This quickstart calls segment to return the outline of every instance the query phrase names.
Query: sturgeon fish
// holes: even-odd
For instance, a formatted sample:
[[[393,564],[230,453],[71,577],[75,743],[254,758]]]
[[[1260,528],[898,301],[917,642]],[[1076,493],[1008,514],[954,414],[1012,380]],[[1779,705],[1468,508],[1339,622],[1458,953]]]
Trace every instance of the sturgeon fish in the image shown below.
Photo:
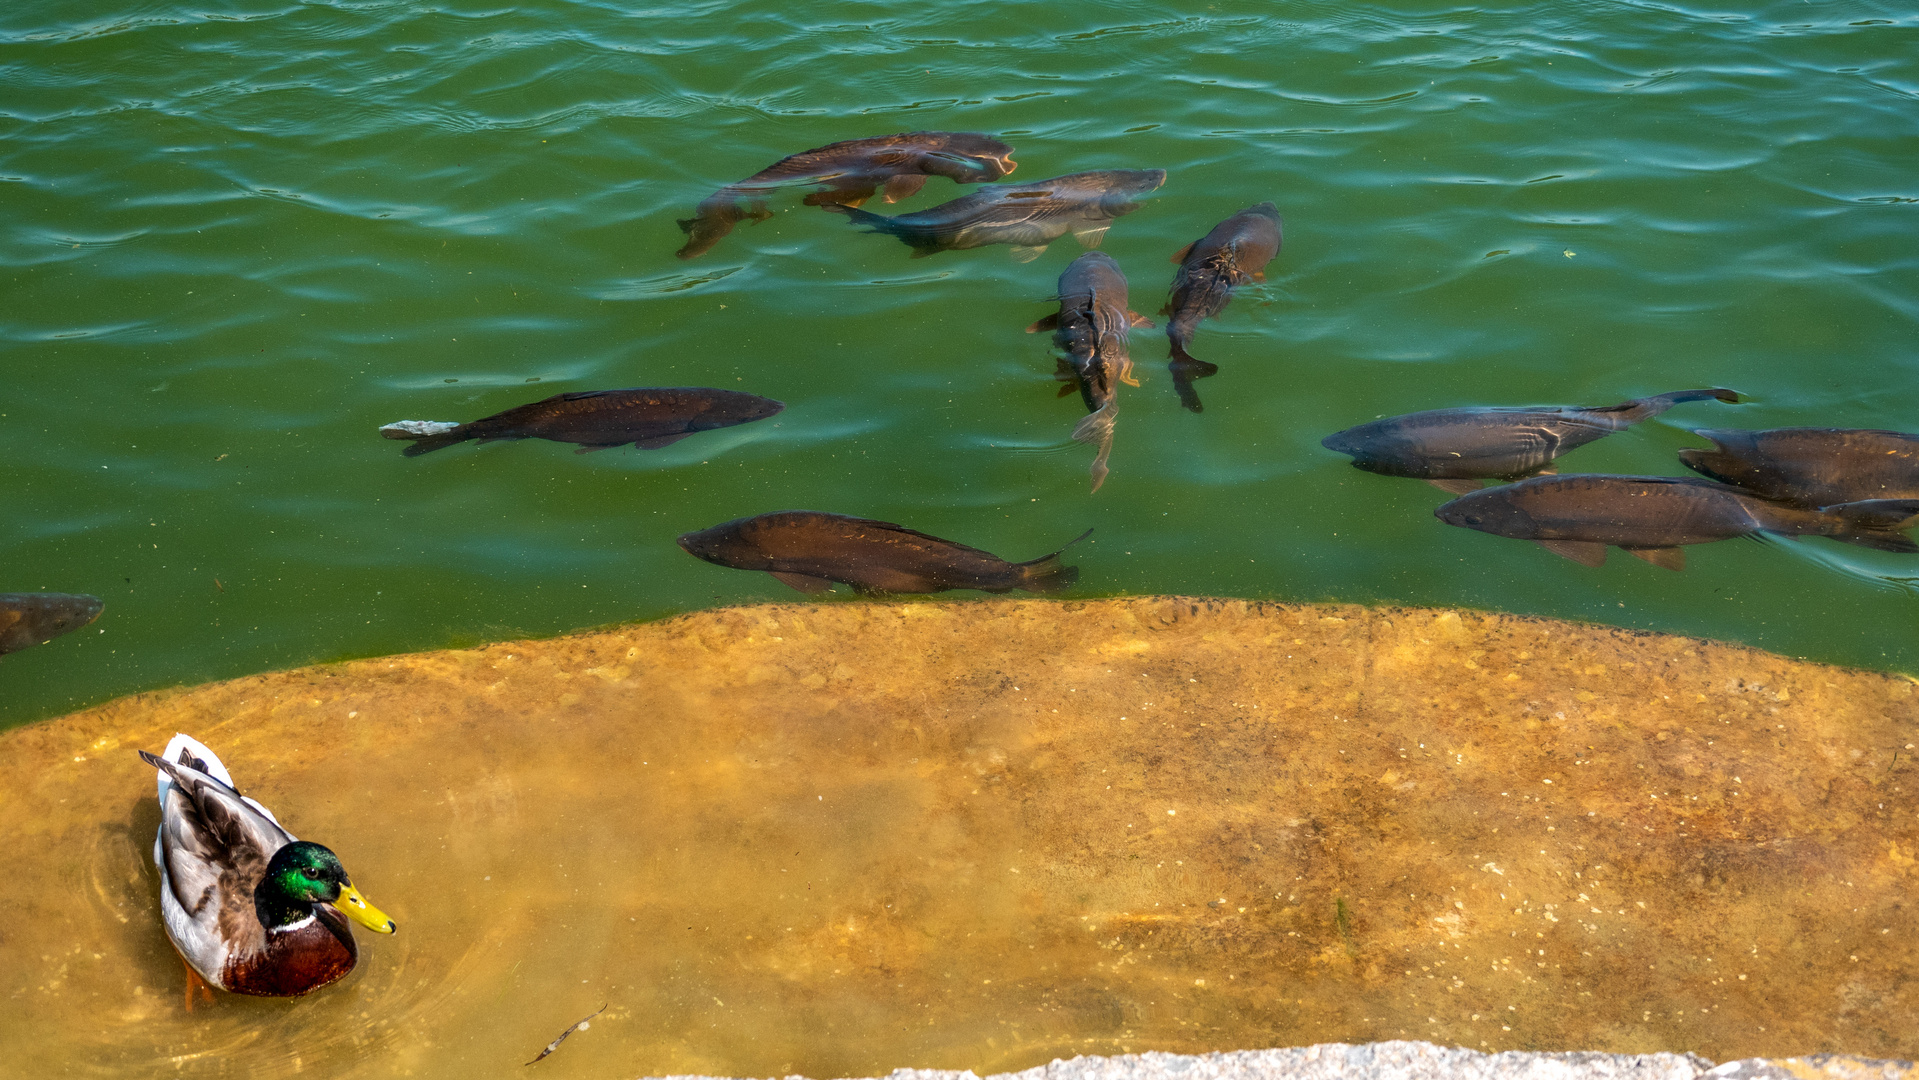
[[[15,652],[43,643],[86,626],[99,616],[104,606],[100,598],[83,594],[41,593],[0,593],[0,654]]]
[[[1282,243],[1282,222],[1274,204],[1268,200],[1239,212],[1214,227],[1207,235],[1175,253],[1170,260],[1179,265],[1171,287],[1171,298],[1161,314],[1168,317],[1167,334],[1171,345],[1169,367],[1176,392],[1185,408],[1198,413],[1204,408],[1193,387],[1194,380],[1217,374],[1218,366],[1193,358],[1187,349],[1199,321],[1218,315],[1227,305],[1237,287],[1248,280],[1265,281],[1264,268],[1279,251]]]
[[[1134,199],[1160,187],[1165,181],[1165,170],[1111,170],[1072,174],[1026,184],[994,185],[924,211],[889,217],[846,206],[826,207],[869,227],[868,231],[892,235],[911,248],[916,259],[943,251],[1002,244],[1013,245],[1013,259],[1023,263],[1038,257],[1052,241],[1071,231],[1084,247],[1097,248],[1113,220],[1140,208]]]
[[[1059,556],[1066,548],[1027,562],[1012,563],[990,553],[890,523],[823,512],[794,510],[738,519],[678,537],[679,547],[698,558],[729,568],[762,571],[804,593],[821,593],[842,582],[860,593],[930,593],[954,589],[974,589],[997,593],[1018,589],[1036,592],[1058,592],[1077,581],[1078,568],[1060,565]]]
[[[1604,563],[1608,546],[1616,546],[1651,564],[1673,570],[1685,568],[1684,546],[1764,533],[1790,536],[1816,535],[1886,551],[1919,553],[1919,546],[1903,533],[1919,522],[1919,499],[1864,500],[1811,510],[1768,501],[1726,485],[1699,478],[1580,474],[1538,477],[1466,494],[1435,509],[1434,515],[1448,524],[1517,539],[1533,540],[1557,554],[1594,568]]]
[[[916,194],[930,176],[944,176],[964,185],[997,180],[1014,172],[1013,147],[981,133],[922,131],[837,142],[786,157],[748,178],[721,188],[698,205],[694,217],[677,221],[689,239],[676,255],[685,260],[708,252],[742,220],[760,221],[772,216],[766,205],[768,196],[784,186],[821,185],[802,200],[807,205],[860,205],[879,190],[889,204]]]
[[[1026,329],[1028,333],[1053,330],[1055,343],[1064,350],[1089,415],[1074,428],[1073,439],[1099,448],[1090,469],[1093,492],[1098,490],[1106,476],[1117,410],[1117,383],[1138,387],[1126,339],[1131,327],[1151,327],[1153,323],[1128,308],[1128,284],[1116,261],[1102,252],[1087,252],[1073,261],[1058,279],[1059,313],[1041,318]]]
[[[1868,429],[1789,428],[1767,430],[1703,429],[1693,432],[1714,444],[1713,450],[1680,449],[1680,461],[1696,472],[1771,499],[1811,508],[1869,499],[1919,498],[1919,435]]]
[[[1355,468],[1384,475],[1424,479],[1448,493],[1462,494],[1479,489],[1483,479],[1511,479],[1555,472],[1552,462],[1562,454],[1661,414],[1679,403],[1707,399],[1738,403],[1738,395],[1729,389],[1716,388],[1678,391],[1602,407],[1472,407],[1426,411],[1381,419],[1340,431],[1321,440],[1324,447],[1352,457]]]
[[[784,408],[784,403],[752,394],[720,388],[641,388],[563,393],[463,424],[443,421],[402,421],[379,429],[386,438],[414,441],[403,453],[416,456],[470,440],[485,442],[534,438],[581,444],[578,454],[607,449],[631,443],[644,450],[665,447],[698,432],[739,425],[773,416]]]

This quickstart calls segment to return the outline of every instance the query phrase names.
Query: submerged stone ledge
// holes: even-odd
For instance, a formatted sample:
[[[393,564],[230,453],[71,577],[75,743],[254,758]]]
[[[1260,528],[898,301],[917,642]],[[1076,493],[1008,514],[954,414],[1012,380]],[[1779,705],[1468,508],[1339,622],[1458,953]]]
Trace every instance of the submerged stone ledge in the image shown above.
[[[1117,1057],[1081,1057],[985,1078],[989,1080],[1709,1080],[1908,1080],[1915,1075],[1912,1062],[1870,1060],[1840,1054],[1772,1060],[1757,1057],[1718,1065],[1692,1054],[1636,1054],[1507,1052],[1491,1054],[1415,1041],[1391,1041],[1361,1045],[1325,1044],[1305,1047],[1190,1055],[1150,1053]],[[883,1080],[981,1080],[971,1071],[898,1069]],[[651,1080],[721,1080],[703,1076],[671,1076]]]
[[[472,1076],[517,1069],[572,1021],[609,1005],[554,1055],[609,1075],[873,1076],[901,1065],[1004,1073],[1061,1057],[1418,1039],[1486,1051],[1692,1052],[1712,1061],[1832,1052],[1910,1058],[1919,1044],[1919,944],[1913,921],[1919,833],[1912,802],[1919,687],[1903,677],[1834,668],[1694,639],[1473,612],[1149,597],[1119,600],[794,604],[724,609],[548,640],[357,661],[137,696],[0,735],[0,847],[11,859],[0,893],[0,987],[15,1021],[0,1028],[5,1061],[51,1073],[78,1059],[115,1061],[124,1073],[290,1075],[289,1056],[326,1076]],[[158,749],[176,729],[201,737],[294,833],[338,850],[358,886],[401,924],[397,936],[362,942],[361,966],[341,985],[291,1004],[227,998],[190,1016],[179,1008],[180,968],[159,926],[149,851],[158,808],[137,748]]]

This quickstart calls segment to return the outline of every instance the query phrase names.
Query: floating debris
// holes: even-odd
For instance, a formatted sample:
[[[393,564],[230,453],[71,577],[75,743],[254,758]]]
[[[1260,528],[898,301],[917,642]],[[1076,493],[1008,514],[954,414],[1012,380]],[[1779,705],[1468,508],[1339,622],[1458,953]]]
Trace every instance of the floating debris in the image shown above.
[[[599,1009],[578,1021],[569,1027],[553,1040],[533,1059],[525,1063],[529,1066],[538,1062],[555,1052],[564,1041],[574,1032],[586,1030],[590,1027],[590,1021],[605,1011],[608,1005],[604,1003]]]

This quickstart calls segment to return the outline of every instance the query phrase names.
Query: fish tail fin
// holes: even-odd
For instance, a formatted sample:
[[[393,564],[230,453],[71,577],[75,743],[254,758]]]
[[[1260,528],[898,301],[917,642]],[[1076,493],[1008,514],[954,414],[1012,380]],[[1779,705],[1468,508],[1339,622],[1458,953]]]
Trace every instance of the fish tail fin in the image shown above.
[[[417,436],[403,451],[403,456],[414,457],[463,442],[475,437],[473,434],[457,429],[453,431],[430,435]]]
[[[1218,366],[1192,357],[1185,347],[1185,341],[1168,333],[1171,340],[1171,356],[1168,366],[1175,389],[1183,406],[1196,413],[1203,411],[1203,405],[1193,386],[1196,380],[1218,374]]]
[[[1077,423],[1072,433],[1072,438],[1076,441],[1091,444],[1109,441],[1116,421],[1117,407],[1113,402],[1109,401],[1097,410],[1085,417]]]
[[[1045,556],[1015,565],[1021,572],[1019,587],[1034,592],[1055,592],[1063,590],[1076,583],[1079,577],[1079,567],[1061,565],[1059,561],[1063,553],[1092,534],[1093,529],[1089,529],[1056,551]]]
[[[1637,399],[1612,406],[1596,408],[1587,411],[1606,416],[1622,428],[1658,416],[1677,404],[1694,401],[1712,399],[1735,404],[1740,403],[1741,397],[1734,391],[1722,387],[1678,391]]]
[[[1919,524],[1919,499],[1878,499],[1838,504],[1822,508],[1820,513],[1833,519],[1839,527],[1829,535],[1838,540],[1880,550],[1906,553],[1919,552],[1919,545],[1904,533]]]
[[[704,254],[715,246],[734,229],[735,221],[720,215],[703,215],[698,217],[677,220],[677,224],[688,237],[686,243],[674,253],[681,259],[691,259]]]
[[[872,231],[889,233],[894,231],[891,227],[893,223],[889,217],[843,204],[822,205],[821,209],[848,217],[855,223],[868,226]]]

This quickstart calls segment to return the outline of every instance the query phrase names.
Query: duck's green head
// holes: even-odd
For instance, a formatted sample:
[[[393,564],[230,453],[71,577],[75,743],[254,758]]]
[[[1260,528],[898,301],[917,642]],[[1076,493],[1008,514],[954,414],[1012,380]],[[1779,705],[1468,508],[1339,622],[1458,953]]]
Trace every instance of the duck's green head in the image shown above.
[[[357,922],[378,933],[392,933],[397,928],[391,919],[371,905],[351,884],[337,856],[323,845],[297,840],[280,848],[273,856],[255,893],[256,909],[263,926],[273,930],[312,917],[314,904],[330,904]]]

